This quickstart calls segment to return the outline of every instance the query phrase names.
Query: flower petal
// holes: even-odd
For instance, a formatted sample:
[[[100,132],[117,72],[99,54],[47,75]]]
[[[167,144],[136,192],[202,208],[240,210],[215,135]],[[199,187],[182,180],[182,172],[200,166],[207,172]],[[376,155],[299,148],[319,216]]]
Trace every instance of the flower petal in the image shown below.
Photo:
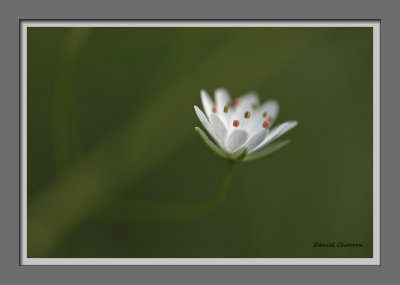
[[[227,90],[223,88],[220,88],[215,90],[215,99],[217,110],[218,113],[222,113],[224,108],[227,104],[231,102],[231,99],[229,94]]]
[[[201,99],[203,106],[204,111],[209,119],[210,119],[210,114],[212,113],[212,109],[214,105],[214,103],[211,98],[205,90],[201,90]]]
[[[273,100],[269,100],[265,102],[262,105],[259,110],[263,113],[263,112],[267,112],[267,117],[272,116],[272,118],[271,125],[274,121],[275,122],[279,112],[279,105],[277,101]]]
[[[290,121],[283,123],[280,125],[271,130],[271,131],[264,141],[258,146],[253,150],[253,152],[259,149],[260,149],[269,143],[273,141],[281,136],[296,126],[297,126],[298,122],[296,121]]]
[[[202,139],[205,144],[216,154],[221,157],[226,158],[228,157],[226,153],[224,152],[211,141],[207,136],[200,128],[196,127],[195,126],[195,130],[199,135]]]
[[[239,129],[233,130],[229,137],[226,144],[227,150],[232,153],[240,149],[247,141],[249,136],[247,132],[245,130]]]
[[[222,148],[225,148],[225,144],[227,135],[227,129],[222,121],[217,115],[213,114],[210,115],[210,120],[211,126],[217,139],[217,141]]]
[[[214,137],[215,135],[213,130],[209,121],[202,111],[196,106],[194,106],[194,109],[200,121],[203,125],[204,127],[210,135]]]
[[[259,98],[257,93],[253,92],[250,92],[243,95],[239,98],[239,106],[247,107],[251,107],[254,104],[258,105],[259,103]]]
[[[242,160],[245,161],[250,161],[255,160],[260,158],[271,154],[288,144],[291,141],[287,140],[285,141],[273,143],[263,148],[258,151],[248,155]]]
[[[247,131],[252,133],[252,127],[251,129],[252,121],[256,118],[254,115],[253,109],[253,105],[258,105],[259,100],[257,94],[253,92],[250,92],[238,98],[238,101],[233,113],[231,114],[232,119],[240,120],[240,119],[244,118],[244,116],[245,112],[249,111],[252,115],[250,116],[250,120],[248,120],[246,128]]]
[[[260,144],[264,141],[267,136],[269,132],[269,130],[268,129],[264,129],[259,132],[251,137],[248,142],[247,141],[246,147],[248,150],[249,154],[252,153],[253,149],[254,149]]]
[[[266,139],[269,143],[270,142],[278,138],[284,134],[298,125],[298,122],[296,121],[288,121],[284,123],[279,126],[283,126],[274,133],[275,128],[270,132],[271,137],[269,136],[268,135]]]

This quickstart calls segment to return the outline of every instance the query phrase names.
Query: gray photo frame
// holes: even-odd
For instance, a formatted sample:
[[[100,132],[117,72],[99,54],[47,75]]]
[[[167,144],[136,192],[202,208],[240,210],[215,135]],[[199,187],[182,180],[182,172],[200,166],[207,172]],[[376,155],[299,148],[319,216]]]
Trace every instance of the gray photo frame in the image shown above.
[[[302,284],[336,284],[340,282],[372,284],[378,283],[391,284],[398,279],[396,275],[398,246],[397,207],[398,196],[396,180],[398,153],[395,149],[398,143],[398,136],[392,137],[396,127],[391,119],[399,100],[395,94],[398,89],[396,72],[399,59],[397,53],[399,45],[397,36],[398,22],[396,15],[398,8],[394,3],[385,5],[376,1],[366,3],[359,1],[350,3],[343,1],[322,5],[317,1],[306,1],[299,3],[292,1],[285,1],[278,3],[230,3],[226,1],[215,3],[193,3],[189,6],[185,1],[155,2],[139,3],[135,2],[122,4],[89,1],[84,3],[75,1],[65,2],[56,7],[49,1],[34,3],[27,1],[15,1],[2,4],[2,70],[3,77],[1,102],[2,156],[1,171],[2,191],[1,195],[2,243],[2,279],[5,284],[12,283],[52,284],[89,283],[106,284],[113,282],[123,283],[128,281],[149,284],[164,282],[175,284],[179,283],[202,284],[206,282],[225,282],[229,284],[248,282],[268,282],[282,284],[296,282]],[[20,161],[19,148],[20,144],[19,81],[19,24],[22,19],[51,19],[75,19],[85,20],[96,19],[106,19],[127,20],[144,19],[155,20],[184,18],[194,20],[208,19],[221,20],[227,19],[236,20],[245,18],[251,20],[310,20],[314,19],[329,20],[337,19],[354,20],[379,20],[381,25],[381,175],[381,266],[342,266],[233,266],[122,266],[92,266],[88,267],[68,266],[51,267],[47,266],[26,267],[20,265],[19,255],[20,239],[20,213],[18,208],[20,183]],[[93,7],[101,7],[97,12]],[[227,6],[233,9],[227,10]]]
[[[286,21],[260,20],[226,20],[222,21],[200,20],[159,20],[155,21],[127,20],[120,21],[110,20],[87,20],[83,21],[73,20],[28,20],[22,19],[20,23],[21,74],[20,78],[21,118],[21,187],[20,191],[21,195],[21,265],[28,265],[380,265],[380,210],[379,206],[380,192],[380,176],[379,169],[380,153],[379,149],[380,119],[379,109],[380,97],[380,22],[376,20],[349,21],[339,20],[329,20],[325,21],[317,20]],[[242,258],[223,258],[218,256],[214,258],[172,258],[168,256],[163,258],[101,258],[52,258],[32,257],[28,256],[29,249],[28,238],[28,195],[28,115],[29,110],[28,103],[28,54],[29,49],[28,38],[28,30],[47,28],[66,27],[73,29],[106,27],[111,30],[121,27],[134,29],[138,27],[156,27],[160,29],[167,29],[171,27],[194,29],[204,27],[211,29],[217,29],[221,27],[227,27],[232,29],[245,27],[248,29],[269,28],[306,29],[320,28],[324,29],[339,28],[343,30],[357,28],[370,30],[372,35],[372,53],[371,62],[373,66],[372,83],[373,107],[373,149],[372,154],[374,163],[373,164],[372,194],[373,198],[372,209],[373,213],[372,222],[372,236],[371,257],[355,258],[325,258],[292,258],[288,257],[282,258],[254,258],[250,257]],[[315,243],[314,247],[340,248],[344,246],[363,248],[363,244],[350,243],[341,241],[330,241],[325,243]],[[68,215],[71,205],[67,205],[64,214],[54,213],[54,217]],[[46,233],[46,222],[42,225],[37,224]],[[58,223],[65,226],[62,219]],[[72,195],[70,191],[67,191],[68,195]]]

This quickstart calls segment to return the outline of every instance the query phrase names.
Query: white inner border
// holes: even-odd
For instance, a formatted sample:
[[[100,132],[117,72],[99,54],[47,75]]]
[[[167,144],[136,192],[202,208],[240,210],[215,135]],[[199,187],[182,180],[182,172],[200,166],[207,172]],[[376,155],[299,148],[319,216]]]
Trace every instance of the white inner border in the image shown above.
[[[380,22],[375,20],[367,21],[270,21],[264,20],[248,21],[130,21],[36,21],[21,21],[20,31],[21,35],[21,100],[21,152],[22,156],[21,165],[21,226],[20,230],[21,238],[21,265],[27,265],[380,265]],[[27,258],[27,31],[27,27],[369,27],[373,28],[373,258]]]

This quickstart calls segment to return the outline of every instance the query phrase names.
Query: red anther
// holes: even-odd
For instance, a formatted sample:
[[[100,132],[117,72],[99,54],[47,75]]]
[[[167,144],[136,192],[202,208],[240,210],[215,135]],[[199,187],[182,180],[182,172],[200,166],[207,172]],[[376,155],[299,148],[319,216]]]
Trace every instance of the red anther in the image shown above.
[[[273,117],[271,116],[270,117],[269,115],[268,120],[270,123],[273,119]]]
[[[217,108],[215,107],[213,107],[212,110],[213,113],[216,113],[217,112]]]
[[[236,127],[240,126],[239,125],[239,121],[238,120],[234,120],[233,122],[233,126]]]
[[[263,123],[263,127],[266,128],[268,128],[270,124],[270,121],[269,120],[265,120]]]
[[[239,105],[240,101],[237,97],[235,100],[234,98],[234,104],[235,106]]]

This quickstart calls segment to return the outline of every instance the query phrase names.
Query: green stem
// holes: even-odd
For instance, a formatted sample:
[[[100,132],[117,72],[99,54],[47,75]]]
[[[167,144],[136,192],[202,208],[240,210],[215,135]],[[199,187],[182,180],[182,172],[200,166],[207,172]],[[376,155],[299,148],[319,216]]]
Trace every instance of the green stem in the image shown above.
[[[125,220],[137,222],[160,221],[168,221],[172,222],[179,221],[188,221],[201,218],[217,210],[223,203],[229,188],[230,181],[233,173],[235,163],[233,160],[229,160],[227,168],[217,195],[211,200],[203,204],[187,205],[166,203],[139,201],[130,201],[120,204],[112,209],[105,211],[106,215],[105,219],[108,220],[110,219],[120,221]]]
[[[220,207],[224,201],[229,188],[230,181],[233,173],[235,162],[234,160],[229,160],[227,168],[219,190],[216,196],[206,204],[209,211],[210,212]]]

